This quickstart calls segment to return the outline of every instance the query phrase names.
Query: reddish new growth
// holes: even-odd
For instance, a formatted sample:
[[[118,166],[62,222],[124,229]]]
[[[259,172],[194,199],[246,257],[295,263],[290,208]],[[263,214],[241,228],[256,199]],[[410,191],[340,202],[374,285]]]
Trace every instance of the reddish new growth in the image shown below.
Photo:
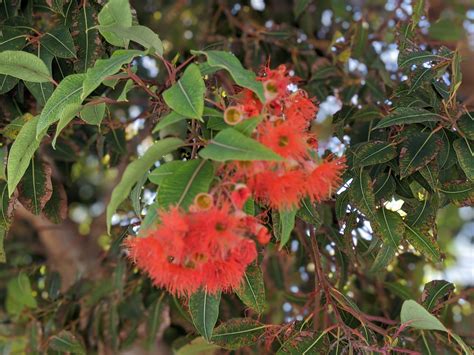
[[[129,238],[126,242],[131,257],[140,269],[148,273],[155,285],[166,288],[170,292],[177,295],[189,295],[202,288],[211,293],[231,290],[240,286],[247,266],[257,258],[256,242],[265,246],[271,239],[270,233],[258,218],[244,212],[246,203],[252,197],[260,204],[279,210],[297,208],[304,197],[318,202],[328,198],[340,184],[342,171],[345,167],[343,158],[332,158],[320,159],[317,154],[318,143],[316,137],[309,132],[309,127],[317,112],[317,107],[303,90],[293,92],[288,88],[297,81],[290,76],[283,65],[274,70],[265,68],[262,76],[258,78],[263,84],[266,103],[261,103],[253,92],[246,89],[242,90],[224,112],[224,121],[231,126],[236,125],[246,119],[258,116],[263,118],[251,136],[282,157],[282,161],[241,161],[229,162],[218,168],[219,182],[213,186],[210,193],[201,193],[196,196],[193,205],[186,211],[176,207],[160,213],[160,223],[154,230],[144,231],[142,238]]]
[[[267,102],[263,106],[251,91],[244,89],[236,100],[246,114],[243,119],[261,115],[263,119],[254,132],[254,138],[284,158],[283,162],[240,162],[233,165],[235,181],[247,183],[254,197],[261,203],[276,209],[289,209],[298,207],[301,199],[308,197],[313,201],[320,201],[328,198],[341,183],[341,174],[345,167],[343,158],[329,158],[322,160],[317,156],[317,140],[309,131],[309,125],[316,115],[317,107],[304,90],[290,91],[290,84],[296,84],[298,79],[289,76],[285,66],[279,66],[275,71],[265,68],[263,74],[259,79],[263,84],[265,95]]]

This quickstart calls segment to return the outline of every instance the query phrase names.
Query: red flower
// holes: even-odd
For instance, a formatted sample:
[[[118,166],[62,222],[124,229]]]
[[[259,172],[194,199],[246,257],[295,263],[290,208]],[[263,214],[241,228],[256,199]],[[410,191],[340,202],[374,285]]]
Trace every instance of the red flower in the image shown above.
[[[237,184],[234,190],[231,195],[231,199],[234,204],[238,209],[242,209],[246,201],[250,198],[251,194],[250,190],[246,185],[242,184]]]
[[[302,170],[278,171],[267,170],[257,174],[250,178],[248,183],[249,187],[253,192],[256,199],[276,209],[290,209],[298,206],[301,198],[304,197],[305,174]]]
[[[344,165],[345,159],[343,158],[338,158],[336,159],[327,159],[315,168],[308,176],[307,193],[311,200],[321,201],[330,197],[335,190],[340,186],[342,173],[346,166]]]
[[[238,100],[241,104],[242,109],[246,116],[246,117],[251,117],[258,116],[261,112],[263,106],[255,94],[255,93],[247,89],[245,89],[240,93],[240,97]]]
[[[146,271],[157,286],[166,288],[170,293],[178,295],[186,295],[191,294],[202,288],[206,288],[207,292],[212,293],[229,290],[239,286],[247,266],[255,259],[257,254],[255,245],[253,241],[243,236],[244,231],[242,221],[238,217],[231,214],[227,205],[220,208],[215,207],[211,209],[187,214],[175,208],[168,212],[161,212],[160,217],[161,223],[156,230],[149,232],[145,238],[129,238],[126,243],[130,251],[130,256],[141,270]]]
[[[305,157],[307,154],[306,135],[293,127],[292,127],[291,122],[285,121],[280,121],[272,122],[269,121],[262,123],[258,129],[260,142],[274,151],[278,154],[286,158],[291,157],[298,159]]]
[[[306,94],[300,90],[288,97],[285,101],[285,108],[284,112],[286,119],[292,123],[293,127],[298,126],[296,127],[306,128],[312,120],[316,118],[316,114],[318,110],[317,107],[311,99],[307,98]]]

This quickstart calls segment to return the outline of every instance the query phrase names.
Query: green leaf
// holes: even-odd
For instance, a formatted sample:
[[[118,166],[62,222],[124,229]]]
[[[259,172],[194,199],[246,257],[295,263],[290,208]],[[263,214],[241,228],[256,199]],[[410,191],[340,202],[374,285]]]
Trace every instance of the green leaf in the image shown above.
[[[442,117],[439,115],[420,108],[400,107],[397,108],[387,116],[380,121],[373,129],[377,129],[389,127],[395,125],[411,124],[415,123],[428,122],[435,122],[440,121]]]
[[[320,226],[322,223],[321,218],[316,210],[314,204],[310,201],[309,197],[301,200],[301,207],[297,212],[296,216],[306,222],[306,223],[311,224],[314,226]]]
[[[97,12],[94,6],[77,6],[73,13],[74,21],[72,25],[72,31],[78,34],[74,39],[77,47],[77,60],[74,64],[77,73],[85,73],[88,68],[92,66],[95,60],[99,57],[102,50],[102,42],[99,36],[98,29],[94,28],[97,24]]]
[[[158,35],[149,28],[145,26],[138,25],[130,26],[125,26],[118,24],[107,26],[99,26],[100,34],[108,33],[123,39],[129,41],[135,42],[141,45],[146,49],[154,49],[156,54],[157,52],[160,57],[163,53],[163,45]]]
[[[95,65],[87,70],[83,83],[81,98],[83,100],[88,96],[98,87],[99,87],[103,80],[107,77],[117,73],[124,64],[129,64],[134,57],[144,54],[140,51],[130,50],[117,50],[109,59],[100,59],[96,61]]]
[[[461,138],[454,141],[453,146],[457,156],[460,165],[469,180],[474,181],[474,142],[467,141],[466,139]]]
[[[280,156],[268,148],[253,139],[246,136],[233,128],[227,128],[227,129],[220,131],[209,143],[205,148],[199,151],[201,157],[217,161],[224,161],[233,160],[244,161],[263,160],[278,161],[283,159]]]
[[[469,181],[451,181],[443,184],[443,186],[438,190],[443,193],[448,199],[461,201],[470,200],[474,201],[474,183]]]
[[[30,164],[23,177],[18,187],[20,193],[19,200],[25,208],[34,214],[39,215],[52,195],[52,188],[51,175],[52,171],[50,166],[36,159],[32,159]]]
[[[0,74],[10,75],[11,76],[23,80],[33,82],[47,82],[52,80],[51,75],[45,63],[38,57],[30,53],[22,51],[8,51],[0,52]]]
[[[314,333],[303,331],[304,332],[299,332],[289,338],[280,348],[276,353],[278,355],[286,355],[284,354],[297,355],[322,354],[328,349],[328,345],[326,341],[326,332]]]
[[[7,166],[8,184],[8,193],[11,197],[22,177],[26,171],[35,152],[39,147],[41,139],[36,140],[37,130],[37,124],[39,119],[38,115],[25,123],[21,129],[17,137],[14,141],[12,145],[9,153]]]
[[[203,337],[197,337],[187,344],[174,351],[174,355],[195,355],[214,354],[216,350],[220,350],[220,347],[216,345],[208,343]]]
[[[361,169],[357,176],[354,179],[351,184],[349,192],[351,204],[353,204],[363,213],[371,220],[376,220],[375,211],[375,197],[372,188],[372,184],[369,175]]]
[[[413,300],[407,300],[403,303],[400,316],[402,324],[408,323],[408,326],[413,327],[418,329],[429,330],[438,330],[447,332],[448,331],[444,325],[435,317],[428,312],[425,308]]]
[[[168,106],[180,115],[201,120],[204,109],[204,96],[206,88],[198,67],[194,64],[190,64],[186,69],[182,77],[170,88],[163,93],[163,98]]]
[[[293,10],[295,19],[298,19],[305,10],[311,1],[312,0],[295,0]]]
[[[393,247],[392,244],[384,243],[378,252],[376,257],[369,271],[370,274],[375,274],[385,269],[392,261],[396,255],[397,248]]]
[[[405,223],[406,231],[406,238],[414,248],[433,262],[437,262],[441,261],[441,256],[440,252],[439,247],[435,239],[431,236],[421,232],[416,228],[412,227]]]
[[[129,0],[109,0],[105,7],[104,5],[98,15],[98,21],[101,26],[113,26],[115,25],[128,27],[132,25],[132,15],[130,7]],[[101,34],[110,44],[121,47],[128,47],[128,40],[114,33],[108,32],[100,29]]]
[[[206,160],[196,159],[188,161],[182,163],[173,174],[166,177],[161,181],[159,192],[157,198],[161,208],[167,208],[174,205],[186,208],[193,203],[194,198],[198,193],[207,192],[214,177],[214,169],[212,163]]]
[[[401,143],[400,157],[399,161],[400,169],[400,177],[404,178],[427,165],[430,161],[434,159],[442,143],[438,136],[433,133],[418,132],[408,135],[405,141]]]
[[[109,233],[111,225],[110,225],[112,216],[120,205],[129,195],[132,188],[136,183],[152,166],[155,162],[162,158],[162,156],[170,153],[180,147],[183,143],[180,139],[174,138],[167,138],[157,142],[146,151],[144,155],[128,165],[123,174],[120,182],[115,187],[112,193],[111,199],[107,207],[107,229]]]
[[[155,133],[164,128],[177,122],[187,119],[187,117],[179,114],[173,111],[172,111],[166,115],[162,118],[160,120],[151,133]]]
[[[427,62],[436,61],[444,61],[450,58],[439,54],[435,54],[425,51],[419,51],[417,52],[404,52],[400,53],[398,60],[398,64],[400,69],[410,69],[411,66],[417,64],[422,64]]]
[[[53,82],[45,82],[39,83],[24,81],[25,85],[35,98],[40,106],[44,106],[49,98],[52,94],[54,90]],[[52,65],[52,61],[54,56],[47,51],[39,44],[37,53],[39,58],[45,63],[49,71],[51,71]]]
[[[382,173],[377,175],[374,184],[373,189],[375,197],[375,201],[379,201],[383,199],[386,200],[390,200],[393,195],[396,187],[396,183],[394,179],[390,173]]]
[[[73,40],[71,35],[69,31],[65,26],[61,25],[56,25],[51,31],[44,34],[41,38],[41,43],[50,53],[56,57],[63,58],[76,58],[76,52]]]
[[[404,300],[412,299],[413,297],[412,293],[413,293],[409,287],[398,282],[384,282],[384,286],[392,293]]]
[[[99,103],[101,104],[93,105],[86,105],[81,109],[80,114],[82,120],[91,125],[100,125],[104,117],[106,108],[106,104],[104,103]]]
[[[259,314],[262,314],[265,308],[265,289],[263,276],[262,272],[260,268],[257,264],[252,264],[248,266],[243,279],[242,284],[239,288],[234,290],[235,292],[245,305],[249,307]]]
[[[148,177],[150,181],[154,183],[155,184],[160,185],[164,179],[168,176],[174,175],[179,168],[183,166],[188,162],[186,161],[182,161],[176,160],[178,161],[171,161],[163,164],[158,167],[151,172]]]
[[[385,243],[390,244],[393,248],[397,249],[404,233],[404,226],[403,221],[401,217],[398,213],[388,210],[384,207],[382,207],[376,211],[377,223],[372,226],[377,234],[381,235]]]
[[[6,258],[6,254],[4,248],[4,242],[6,234],[6,230],[1,226],[0,227],[0,263],[6,263],[7,259]]]
[[[214,327],[217,321],[219,313],[219,307],[221,298],[221,294],[220,292],[214,295],[210,294],[203,290],[200,290],[190,296],[189,304],[189,308],[192,318],[195,327],[198,331],[208,342],[211,340]]]
[[[461,22],[456,23],[450,18],[444,17],[435,22],[430,24],[429,30],[429,36],[433,39],[441,41],[449,41],[449,42],[461,40],[465,37],[465,32]]]
[[[7,284],[6,309],[8,314],[13,315],[19,315],[25,308],[34,309],[38,306],[35,298],[33,297],[32,292],[30,281],[28,277],[24,272],[20,272],[17,277],[10,280]]]
[[[293,231],[295,224],[295,220],[297,209],[293,209],[291,210],[283,210],[279,211],[279,225],[280,229],[279,234],[280,238],[280,242],[279,251],[287,244],[290,239],[291,233]]]
[[[254,131],[263,118],[262,116],[258,116],[256,117],[248,118],[234,126],[234,129],[247,136],[250,136]]]
[[[389,161],[397,156],[397,152],[393,144],[382,142],[367,142],[357,147],[355,154],[353,166],[356,167],[361,167],[383,163]]]
[[[231,350],[236,350],[242,347],[251,345],[257,342],[260,336],[264,334],[266,326],[250,318],[234,318],[220,325],[215,329],[211,340],[216,344],[224,348]]]
[[[466,137],[467,138],[471,140],[474,140],[474,112],[467,112],[467,113],[463,115],[458,119],[457,124],[457,125],[459,129]]]
[[[51,337],[49,341],[49,347],[50,349],[62,352],[69,352],[75,354],[86,354],[86,351],[80,340],[72,333],[65,330],[61,330],[58,334]]]
[[[242,65],[235,55],[229,52],[210,50],[212,51],[190,51],[194,54],[202,54],[206,56],[208,64],[212,67],[217,67],[228,71],[236,83],[241,86],[249,89],[254,92],[262,103],[266,102],[262,83],[256,80],[256,76],[254,72],[244,69]]]
[[[425,284],[421,300],[422,300],[422,304],[427,310],[431,312],[435,307],[445,299],[449,298],[453,292],[455,288],[454,284],[443,280],[434,280]]]
[[[64,106],[59,120],[56,127],[56,131],[52,142],[52,147],[55,148],[57,139],[62,131],[79,113],[82,108],[81,104],[72,103]]]
[[[147,344],[150,348],[156,343],[157,333],[158,333],[160,324],[162,320],[164,307],[163,301],[166,294],[162,293],[151,305],[149,308],[149,313],[147,319]]]
[[[19,80],[20,79],[7,75],[0,75],[0,94],[3,94],[8,92],[11,90],[18,84]]]
[[[82,102],[81,95],[83,82],[85,78],[85,74],[74,74],[66,77],[62,80],[51,96],[42,110],[37,127],[37,137],[53,123],[62,119],[72,118],[71,114],[79,111]]]
[[[13,198],[10,199],[8,193],[8,186],[6,181],[0,179],[0,189],[1,197],[0,204],[1,202],[0,223],[0,227],[3,231],[8,230],[13,212],[14,208],[15,199]]]

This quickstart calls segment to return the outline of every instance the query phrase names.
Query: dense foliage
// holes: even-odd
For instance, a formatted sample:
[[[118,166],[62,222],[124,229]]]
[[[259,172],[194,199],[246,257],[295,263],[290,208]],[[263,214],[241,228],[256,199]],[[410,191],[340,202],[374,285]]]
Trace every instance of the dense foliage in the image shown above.
[[[263,14],[237,2],[211,1],[187,5],[181,2],[142,4],[127,1],[4,0],[0,4],[0,108],[2,136],[0,186],[2,192],[0,230],[2,268],[0,347],[7,353],[110,353],[140,347],[153,353],[204,354],[226,352],[296,354],[331,353],[469,353],[472,289],[430,276],[455,260],[450,244],[456,231],[455,207],[471,206],[474,199],[474,111],[461,93],[463,54],[452,44],[463,37],[462,22],[469,7],[456,3],[434,22],[434,7],[425,1],[374,3],[366,10],[344,1],[270,2]],[[386,57],[398,52],[398,63]],[[452,321],[462,309],[461,323]],[[138,22],[149,22],[156,32]],[[190,29],[175,28],[181,22]]]

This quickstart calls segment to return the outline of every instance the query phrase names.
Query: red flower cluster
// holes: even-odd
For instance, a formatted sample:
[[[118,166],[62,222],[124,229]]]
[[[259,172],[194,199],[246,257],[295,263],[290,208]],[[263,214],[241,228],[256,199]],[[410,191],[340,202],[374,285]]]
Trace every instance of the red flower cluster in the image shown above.
[[[293,77],[289,76],[285,66],[280,66],[275,70],[265,69],[263,74],[259,79],[263,84],[267,101],[265,105],[261,104],[252,92],[246,89],[242,91],[235,107],[241,110],[244,119],[260,115],[264,118],[254,133],[254,138],[284,158],[283,162],[247,162],[234,164],[235,176],[236,181],[247,183],[254,197],[260,202],[276,209],[289,209],[298,207],[300,202],[304,197],[308,197],[313,201],[320,201],[328,198],[341,183],[341,174],[345,167],[343,158],[335,158],[331,157],[324,160],[319,159],[317,155],[317,140],[308,130],[311,121],[315,118],[317,108],[313,101],[309,99],[303,90],[291,91],[288,86],[298,81]]]
[[[139,268],[147,272],[155,284],[177,295],[189,295],[202,288],[211,293],[230,290],[240,286],[247,266],[257,258],[256,241],[264,246],[270,241],[270,234],[257,217],[250,216],[243,211],[246,202],[251,196],[261,204],[277,209],[289,209],[298,207],[301,200],[307,196],[313,201],[320,201],[329,197],[340,183],[345,160],[330,158],[322,161],[317,155],[317,140],[309,131],[310,122],[315,118],[317,107],[302,89],[293,93],[288,87],[295,82],[283,65],[274,70],[266,68],[260,78],[265,91],[266,103],[261,103],[252,91],[243,89],[224,113],[224,119],[230,126],[258,115],[263,118],[251,136],[284,158],[282,161],[241,161],[224,164],[218,171],[220,182],[212,188],[211,194],[203,193],[196,196],[194,203],[187,212],[176,207],[160,213],[161,224],[141,238],[129,238],[126,242],[131,257]]]

